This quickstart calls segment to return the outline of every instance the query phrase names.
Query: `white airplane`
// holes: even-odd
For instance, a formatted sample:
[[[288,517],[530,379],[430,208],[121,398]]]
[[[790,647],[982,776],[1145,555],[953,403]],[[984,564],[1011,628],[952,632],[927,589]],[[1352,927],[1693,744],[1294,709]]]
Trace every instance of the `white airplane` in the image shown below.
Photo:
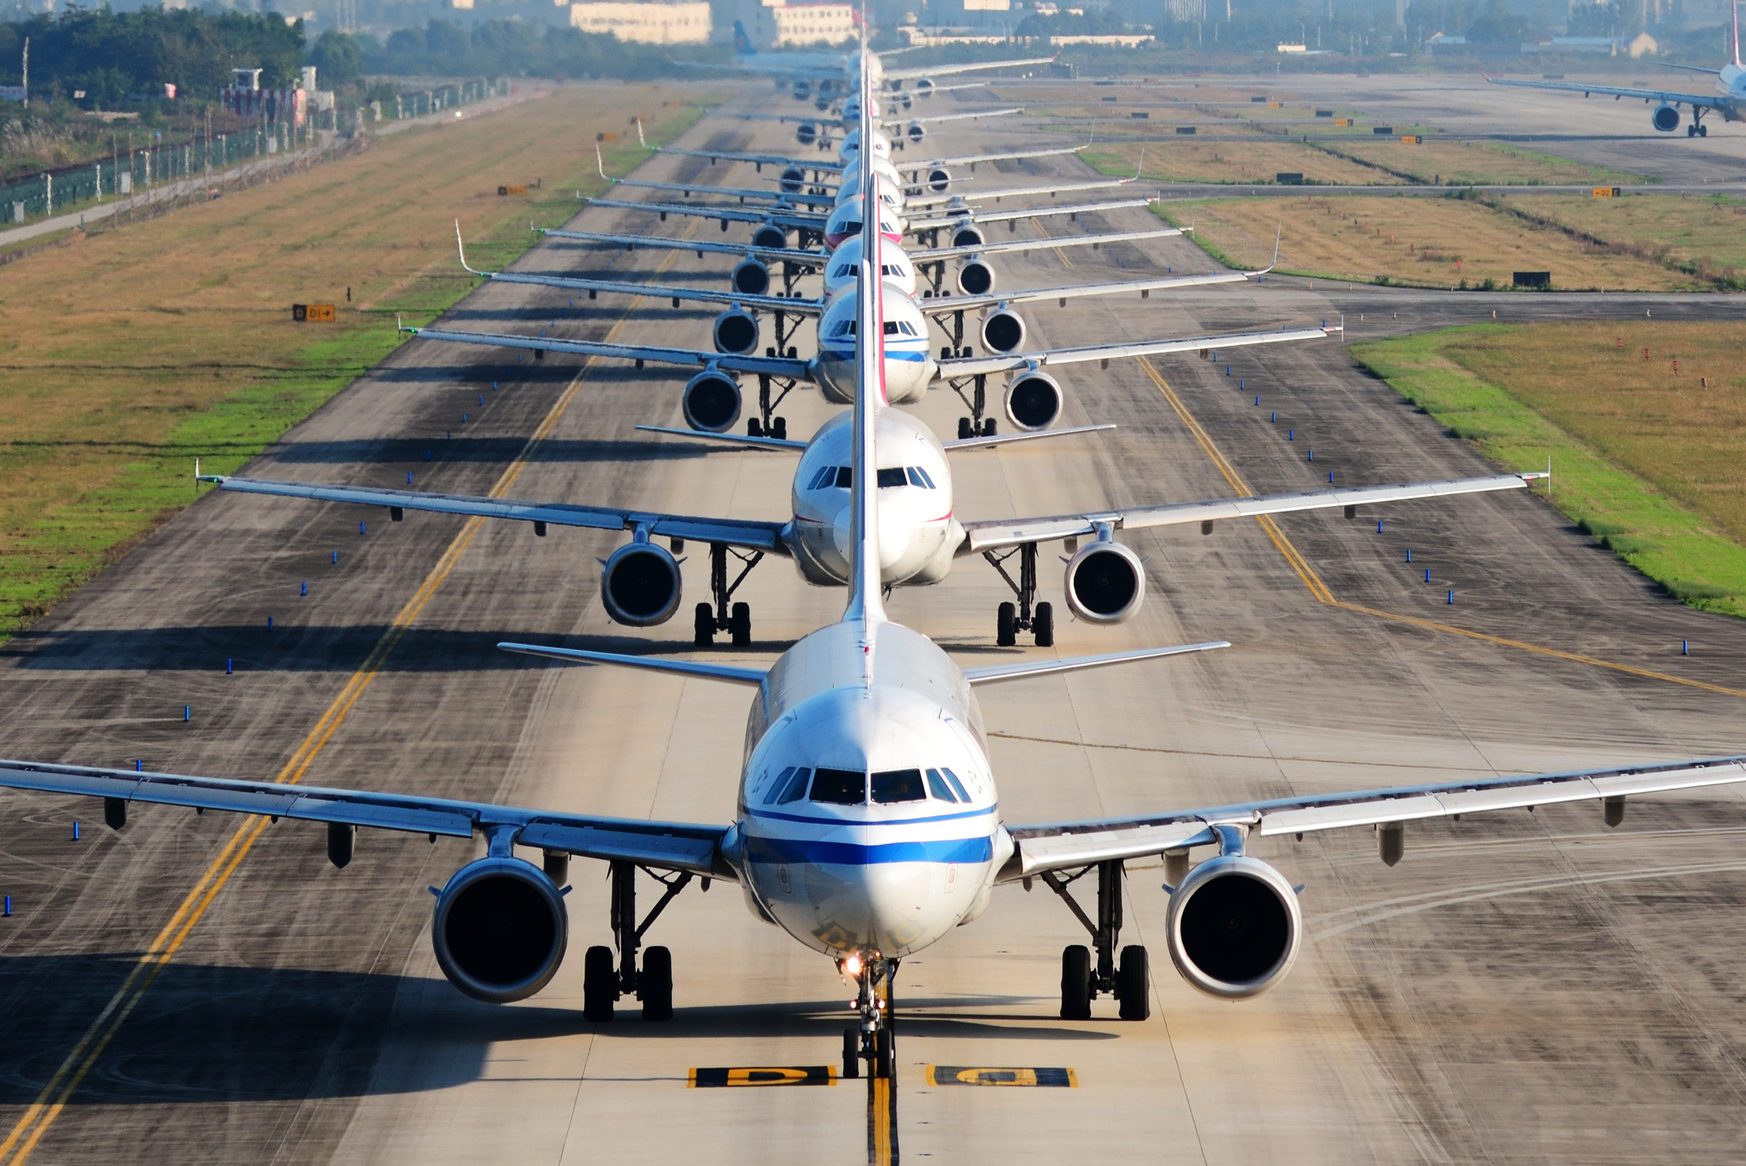
[[[1275,865],[1246,852],[1250,839],[1342,828],[1377,829],[1385,863],[1401,859],[1406,822],[1579,800],[1602,800],[1607,824],[1620,823],[1626,796],[1746,782],[1746,757],[1294,797],[1035,825],[1006,823],[975,693],[982,685],[1223,648],[1222,640],[1075,658],[1048,658],[963,669],[928,638],[886,618],[881,599],[877,436],[883,366],[875,344],[860,343],[850,451],[849,594],[843,618],[799,639],[767,669],[509,643],[507,650],[575,663],[629,667],[753,688],[736,808],[730,824],[620,819],[414,795],[0,760],[0,787],[102,798],[106,823],[122,829],[134,802],[322,822],[334,865],[351,861],[358,827],[483,840],[485,853],[462,864],[436,896],[431,934],[438,964],[451,983],[473,998],[500,1003],[529,998],[553,979],[565,955],[570,927],[564,892],[570,856],[608,862],[616,954],[604,944],[588,948],[583,961],[583,1015],[605,1023],[626,995],[640,999],[644,1020],[667,1021],[673,1016],[673,962],[668,948],[642,945],[646,930],[669,900],[697,879],[736,881],[751,912],[827,958],[854,989],[856,1022],[842,1032],[843,1074],[893,1075],[894,982],[901,962],[978,917],[998,885],[1039,880],[1066,900],[1093,940],[1062,951],[1060,1013],[1066,1019],[1087,1019],[1097,996],[1114,995],[1123,1020],[1145,1020],[1151,1007],[1148,952],[1140,945],[1119,946],[1124,862],[1164,856],[1169,900],[1164,942],[1177,969],[1196,989],[1227,1000],[1254,996],[1277,984],[1298,958],[1304,928],[1298,889]],[[884,336],[880,281],[864,278],[855,335]],[[664,885],[647,918],[636,909],[636,872],[640,867]],[[1072,898],[1070,878],[1095,870],[1098,902],[1089,914]],[[876,260],[882,242],[869,227],[863,245]]]
[[[1679,106],[1689,106],[1692,118],[1686,129],[1688,137],[1707,137],[1708,127],[1703,124],[1704,115],[1714,113],[1728,123],[1746,119],[1746,65],[1741,58],[1738,3],[1730,2],[1731,18],[1727,49],[1730,61],[1719,69],[1690,66],[1672,66],[1711,75],[1715,78],[1714,91],[1709,94],[1694,94],[1675,91],[1569,82],[1486,79],[1492,84],[1533,89],[1579,92],[1586,97],[1595,94],[1621,99],[1629,98],[1658,103],[1651,116],[1651,124],[1657,131],[1671,133],[1681,124]]]

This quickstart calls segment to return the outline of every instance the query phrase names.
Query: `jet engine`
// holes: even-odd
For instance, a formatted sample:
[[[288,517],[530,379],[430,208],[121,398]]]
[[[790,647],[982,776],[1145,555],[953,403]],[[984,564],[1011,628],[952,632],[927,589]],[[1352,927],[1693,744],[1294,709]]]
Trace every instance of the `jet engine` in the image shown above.
[[[799,124],[796,128],[796,139],[801,146],[812,146],[817,142],[819,134],[817,125],[812,122],[808,121]]]
[[[950,245],[956,247],[980,247],[985,241],[985,236],[981,228],[969,222],[965,222],[954,227]]]
[[[918,119],[910,122],[906,128],[905,134],[912,143],[919,144],[923,142],[926,136],[926,128]]]
[[[913,90],[918,97],[930,97],[934,91],[935,83],[931,78],[924,77],[916,80],[913,86]]]
[[[1090,623],[1105,625],[1122,622],[1131,617],[1141,606],[1145,590],[1145,572],[1138,555],[1128,547],[1109,539],[1098,539],[1084,546],[1071,557],[1065,568],[1065,593],[1069,607],[1075,616]]]
[[[757,227],[752,236],[752,242],[754,246],[766,249],[782,249],[788,246],[787,232],[779,226],[768,222]]]
[[[1256,858],[1240,855],[1224,855],[1198,864],[1173,894],[1167,916],[1168,951],[1178,970],[1190,984],[1209,995],[1230,999],[1251,997],[1267,990],[1284,977],[1294,962],[1301,943],[1302,917],[1295,890],[1278,870]]]
[[[725,432],[736,423],[740,415],[742,397],[738,383],[732,376],[714,369],[707,369],[692,377],[682,392],[682,412],[688,426],[699,431],[717,433]]]
[[[794,81],[792,89],[793,96],[797,100],[804,101],[809,99],[811,95],[811,85],[809,79],[801,78]]]
[[[805,186],[806,178],[806,172],[802,167],[790,165],[784,168],[779,177],[779,185],[782,192],[791,194],[799,192]]]
[[[507,1003],[522,1000],[541,990],[552,979],[564,955],[567,942],[567,915],[560,891],[539,867],[515,857],[486,856],[461,867],[437,896],[432,932],[433,945],[440,968],[451,983],[468,996],[491,1003]]]
[[[601,594],[603,606],[615,622],[634,627],[647,627],[665,623],[678,609],[681,593],[681,577],[678,562],[666,548],[648,542],[632,542],[619,547],[603,564]]]
[[[907,111],[911,110],[913,103],[911,95],[906,92],[901,92],[896,95],[897,106],[903,111]]]
[[[928,188],[935,193],[946,193],[950,187],[952,179],[951,171],[943,166],[936,166],[929,169],[926,178]]]
[[[1676,106],[1662,104],[1652,113],[1652,126],[1658,131],[1665,133],[1670,133],[1677,129],[1680,123],[1680,113]]]
[[[713,322],[713,336],[716,352],[738,355],[745,355],[755,352],[759,344],[760,331],[757,319],[743,308],[733,307],[719,314]]]
[[[771,280],[768,268],[762,261],[752,258],[747,258],[736,264],[731,273],[730,280],[733,290],[744,295],[761,296],[768,294],[771,286]]]
[[[998,308],[985,313],[980,324],[980,337],[984,349],[989,352],[1005,354],[1017,351],[1023,344],[1026,334],[1026,329],[1023,318],[1009,308]],[[1056,394],[1056,412],[1059,407],[1059,393],[1057,389]]]
[[[960,292],[967,295],[984,295],[993,290],[996,281],[993,269],[983,259],[973,258],[965,261],[959,269],[956,282]]]
[[[1063,403],[1063,393],[1057,381],[1047,373],[1032,370],[1019,373],[1008,384],[1005,397],[1005,407],[1008,418],[1021,430],[1032,431],[1046,429],[1058,419]]]

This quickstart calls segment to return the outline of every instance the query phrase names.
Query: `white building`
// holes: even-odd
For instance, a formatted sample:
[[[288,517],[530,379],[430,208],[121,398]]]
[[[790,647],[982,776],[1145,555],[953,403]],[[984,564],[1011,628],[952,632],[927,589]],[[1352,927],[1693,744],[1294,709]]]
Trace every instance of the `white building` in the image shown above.
[[[570,4],[570,26],[586,32],[615,34],[620,40],[658,44],[680,44],[703,43],[708,40],[711,28],[710,8],[706,0],[689,0],[677,3],[638,3],[627,0],[590,0]]]
[[[741,0],[735,7],[736,16],[745,26],[752,44],[759,50],[818,44],[839,44],[857,36],[853,4],[834,2],[810,3],[788,3],[783,0]]]

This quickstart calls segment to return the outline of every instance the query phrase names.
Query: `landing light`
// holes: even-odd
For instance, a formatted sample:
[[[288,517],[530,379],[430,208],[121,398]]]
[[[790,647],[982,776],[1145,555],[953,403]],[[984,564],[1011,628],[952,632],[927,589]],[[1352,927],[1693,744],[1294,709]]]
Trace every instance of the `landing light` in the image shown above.
[[[851,978],[858,978],[864,968],[861,958],[858,954],[851,954],[844,957],[839,963],[839,971],[845,976]]]

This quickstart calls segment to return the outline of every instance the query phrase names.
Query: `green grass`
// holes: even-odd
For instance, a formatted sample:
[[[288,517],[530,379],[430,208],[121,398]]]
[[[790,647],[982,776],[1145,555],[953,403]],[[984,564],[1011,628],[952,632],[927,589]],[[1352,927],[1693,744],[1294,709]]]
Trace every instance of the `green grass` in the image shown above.
[[[1672,595],[1695,608],[1746,617],[1746,547],[1719,531],[1705,516],[1669,497],[1663,486],[1617,464],[1598,449],[1513,395],[1510,388],[1486,379],[1461,366],[1454,350],[1463,345],[1476,348],[1505,343],[1529,330],[1522,327],[1485,324],[1351,346],[1352,355],[1450,430],[1505,467],[1525,470],[1544,466],[1550,457],[1554,472],[1551,501],[1559,510]],[[1667,465],[1668,474],[1678,474],[1679,466]]]

